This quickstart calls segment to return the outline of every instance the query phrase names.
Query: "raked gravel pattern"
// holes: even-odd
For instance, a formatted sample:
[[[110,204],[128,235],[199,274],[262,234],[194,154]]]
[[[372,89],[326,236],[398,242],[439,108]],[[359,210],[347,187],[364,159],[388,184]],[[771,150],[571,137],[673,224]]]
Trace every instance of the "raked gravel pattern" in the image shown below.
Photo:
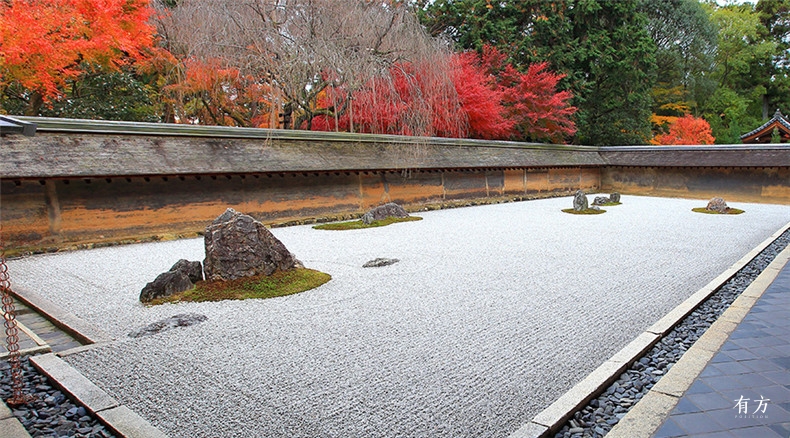
[[[8,262],[12,283],[36,291],[116,337],[115,341],[65,359],[114,397],[172,436],[209,437],[349,437],[388,436],[507,437],[649,326],[790,221],[790,206],[730,203],[747,212],[736,216],[707,215],[690,212],[707,201],[623,196],[622,203],[597,216],[576,216],[560,212],[572,204],[570,197],[420,213],[424,220],[364,230],[326,231],[304,226],[273,229],[274,234],[309,267],[332,274],[333,280],[317,289],[288,297],[237,302],[175,304],[146,308],[137,301],[141,288],[180,258],[203,260],[202,239],[132,245],[29,257]],[[137,339],[126,336],[147,324],[180,313],[200,313],[210,318],[204,323]],[[361,268],[365,262],[379,257],[401,259],[395,266]]]

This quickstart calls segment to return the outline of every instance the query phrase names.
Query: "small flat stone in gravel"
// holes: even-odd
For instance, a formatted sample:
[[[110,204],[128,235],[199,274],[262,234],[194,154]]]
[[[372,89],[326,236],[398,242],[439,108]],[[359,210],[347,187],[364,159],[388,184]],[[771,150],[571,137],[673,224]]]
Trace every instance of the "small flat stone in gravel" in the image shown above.
[[[377,258],[367,262],[362,266],[366,268],[371,267],[380,267],[392,265],[400,261],[399,259],[392,258]]]

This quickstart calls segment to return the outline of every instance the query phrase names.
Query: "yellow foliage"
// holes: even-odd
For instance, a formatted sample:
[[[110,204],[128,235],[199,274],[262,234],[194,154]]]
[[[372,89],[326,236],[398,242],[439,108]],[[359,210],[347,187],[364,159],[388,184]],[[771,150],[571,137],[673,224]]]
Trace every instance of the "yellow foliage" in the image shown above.
[[[669,111],[685,115],[690,113],[690,105],[686,102],[681,101],[677,102],[671,102],[664,104],[659,107],[660,110]]]
[[[679,117],[673,116],[661,116],[654,113],[650,117],[650,122],[654,125],[659,128],[673,124]]]

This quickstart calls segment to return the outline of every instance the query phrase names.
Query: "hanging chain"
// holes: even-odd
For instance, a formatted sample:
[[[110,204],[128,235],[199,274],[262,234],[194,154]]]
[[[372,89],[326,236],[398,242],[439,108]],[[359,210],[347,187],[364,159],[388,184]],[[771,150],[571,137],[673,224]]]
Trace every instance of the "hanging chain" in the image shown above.
[[[11,294],[10,279],[5,257],[4,249],[0,240],[0,292],[2,292],[2,306],[7,345],[12,385],[12,397],[6,401],[8,405],[13,406],[23,405],[31,401],[36,397],[29,395],[22,394],[23,383],[21,366],[20,361],[19,340],[15,308]]]

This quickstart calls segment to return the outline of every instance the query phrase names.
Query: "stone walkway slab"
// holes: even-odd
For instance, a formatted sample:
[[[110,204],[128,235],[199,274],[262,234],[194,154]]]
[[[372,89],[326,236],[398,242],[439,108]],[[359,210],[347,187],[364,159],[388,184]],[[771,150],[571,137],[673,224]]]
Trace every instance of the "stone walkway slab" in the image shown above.
[[[606,436],[612,438],[664,438],[694,436],[708,434],[724,437],[764,436],[785,438],[790,436],[790,262],[790,246],[782,252],[741,295],[651,390]],[[765,412],[754,412],[764,407]],[[739,410],[739,400],[744,402]]]

